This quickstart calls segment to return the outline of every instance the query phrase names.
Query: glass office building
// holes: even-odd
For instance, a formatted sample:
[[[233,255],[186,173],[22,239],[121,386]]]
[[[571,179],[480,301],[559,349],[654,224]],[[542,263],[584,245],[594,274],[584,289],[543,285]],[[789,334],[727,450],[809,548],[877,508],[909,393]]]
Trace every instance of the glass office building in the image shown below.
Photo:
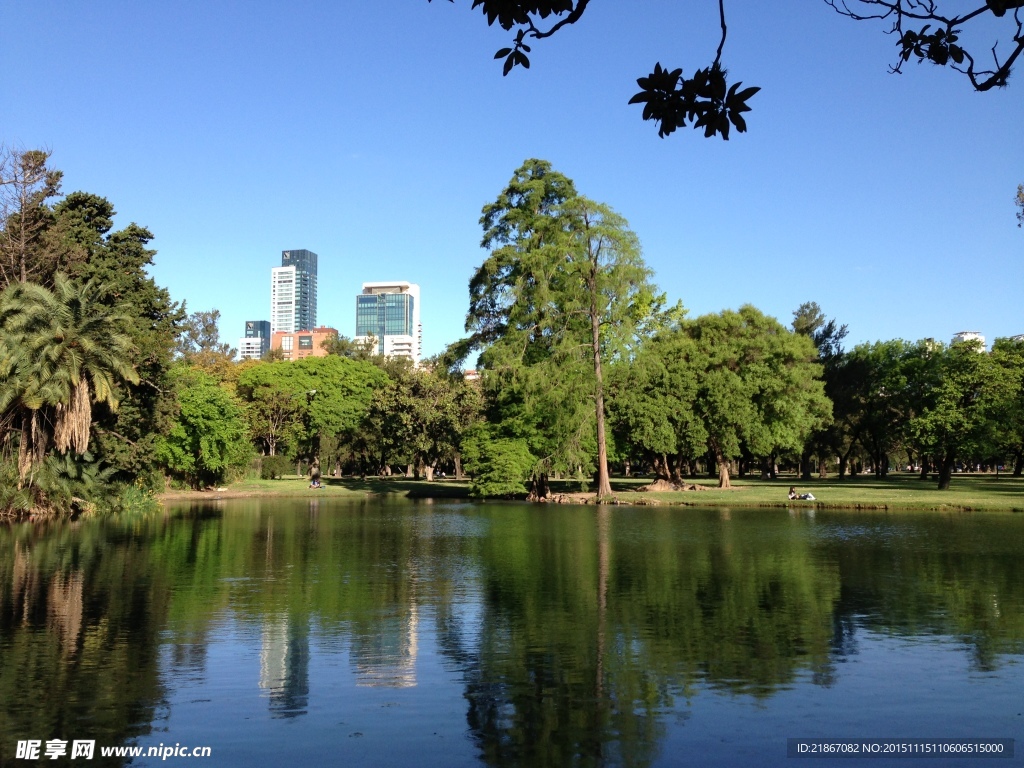
[[[381,355],[407,357],[418,365],[422,344],[422,331],[419,319],[419,285],[404,282],[387,283],[364,283],[362,293],[356,297],[356,341],[364,341],[373,336],[376,343],[376,352]]]
[[[265,320],[245,321],[245,335],[239,342],[239,355],[241,359],[259,359],[270,350],[271,323]]]

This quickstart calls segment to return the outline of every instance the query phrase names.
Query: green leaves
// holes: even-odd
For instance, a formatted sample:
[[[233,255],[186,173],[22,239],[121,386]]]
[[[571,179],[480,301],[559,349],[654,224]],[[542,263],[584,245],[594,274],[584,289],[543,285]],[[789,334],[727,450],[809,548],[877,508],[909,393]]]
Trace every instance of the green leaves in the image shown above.
[[[703,128],[705,137],[722,136],[723,140],[729,140],[730,125],[740,132],[746,132],[747,126],[742,114],[751,110],[747,103],[761,88],[751,87],[741,90],[739,81],[727,88],[726,72],[717,62],[705,69],[697,70],[691,79],[683,78],[682,69],[668,70],[657,63],[652,73],[637,80],[641,90],[629,100],[629,104],[644,103],[642,119],[655,121],[659,126],[659,136],[664,138],[690,121],[695,129]]]

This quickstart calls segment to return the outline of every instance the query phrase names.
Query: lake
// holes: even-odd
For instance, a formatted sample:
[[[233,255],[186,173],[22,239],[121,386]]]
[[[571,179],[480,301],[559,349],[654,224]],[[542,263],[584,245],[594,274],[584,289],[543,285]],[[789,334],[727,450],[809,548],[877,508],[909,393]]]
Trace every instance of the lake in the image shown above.
[[[1024,765],[1024,515],[909,513],[659,507],[582,507],[399,500],[275,499],[172,506],[159,518],[22,524],[0,527],[0,766],[40,764],[126,765],[110,748],[141,748],[131,765],[173,764],[194,747],[209,747],[210,756],[192,762],[212,766],[674,766],[823,765],[786,756],[790,739],[1001,741],[1015,754],[981,765]],[[979,765],[979,758],[944,755],[910,764]],[[76,741],[93,742],[94,758],[72,757]],[[881,757],[868,766],[905,765],[907,760]],[[38,742],[38,761],[25,758],[32,741]]]

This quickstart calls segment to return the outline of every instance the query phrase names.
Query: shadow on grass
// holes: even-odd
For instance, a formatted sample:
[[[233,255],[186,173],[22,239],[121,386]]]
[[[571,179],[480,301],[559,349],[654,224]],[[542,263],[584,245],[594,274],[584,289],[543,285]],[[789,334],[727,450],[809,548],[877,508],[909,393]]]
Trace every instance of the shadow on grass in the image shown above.
[[[399,494],[411,498],[469,498],[469,483],[445,479],[436,479],[430,482],[402,477],[381,478],[368,476],[365,480],[358,478],[347,478],[325,477],[321,480],[326,487],[339,487],[358,492],[377,494]]]

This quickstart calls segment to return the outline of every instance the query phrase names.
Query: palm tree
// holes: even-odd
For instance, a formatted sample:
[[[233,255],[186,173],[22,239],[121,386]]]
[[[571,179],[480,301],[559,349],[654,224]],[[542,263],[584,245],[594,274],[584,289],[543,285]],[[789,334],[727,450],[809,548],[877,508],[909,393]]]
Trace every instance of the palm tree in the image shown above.
[[[129,337],[121,331],[126,318],[95,300],[102,290],[93,279],[81,286],[59,272],[55,277],[53,290],[31,283],[12,284],[0,294],[0,417],[11,427],[20,422],[19,487],[36,466],[40,465],[52,444],[62,455],[71,450],[81,455],[88,447],[92,402],[105,402],[113,411],[118,407],[116,380],[138,382],[138,376],[130,362],[132,347]]]

